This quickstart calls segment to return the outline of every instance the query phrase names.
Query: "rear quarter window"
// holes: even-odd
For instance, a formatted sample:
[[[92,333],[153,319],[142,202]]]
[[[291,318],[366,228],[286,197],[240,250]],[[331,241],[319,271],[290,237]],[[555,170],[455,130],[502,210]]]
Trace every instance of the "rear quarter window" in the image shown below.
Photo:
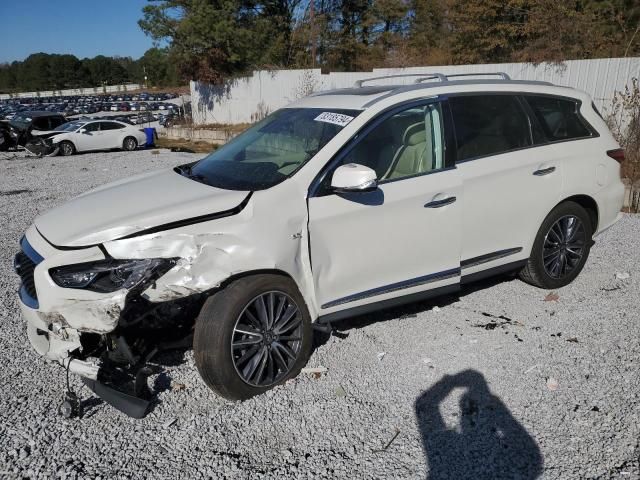
[[[592,130],[588,127],[586,122],[579,113],[580,102],[575,100],[546,96],[525,96],[525,97],[545,135],[549,141],[557,141],[575,139],[589,137],[593,135]]]

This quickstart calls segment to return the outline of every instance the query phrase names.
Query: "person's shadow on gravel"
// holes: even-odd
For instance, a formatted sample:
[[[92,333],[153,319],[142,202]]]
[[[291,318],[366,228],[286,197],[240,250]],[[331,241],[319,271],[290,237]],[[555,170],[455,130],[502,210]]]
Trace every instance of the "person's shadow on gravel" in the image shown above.
[[[414,407],[428,464],[428,480],[455,479],[491,480],[498,479],[516,479],[527,480],[537,478],[542,470],[542,456],[536,442],[514,418],[502,401],[491,393],[482,374],[473,370],[466,370],[452,376],[446,375],[416,399]],[[460,400],[459,425],[457,429],[448,428],[440,411],[440,405],[454,389],[466,389]]]

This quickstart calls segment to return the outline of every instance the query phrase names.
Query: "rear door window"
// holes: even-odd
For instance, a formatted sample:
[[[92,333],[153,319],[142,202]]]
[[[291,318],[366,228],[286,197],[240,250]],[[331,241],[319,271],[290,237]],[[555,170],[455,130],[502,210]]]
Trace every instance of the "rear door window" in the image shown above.
[[[100,130],[100,122],[93,122],[85,125],[84,128],[87,132],[95,132]]]
[[[549,141],[554,141],[567,140],[588,137],[592,135],[591,130],[587,127],[586,123],[579,114],[580,103],[574,100],[556,97],[527,95],[525,98],[532,110]]]
[[[115,122],[101,122],[101,130],[115,130],[123,128],[125,126]]]
[[[503,153],[532,145],[531,133],[529,120],[519,101],[515,95],[485,95],[456,96],[449,99],[455,127],[457,146],[457,160],[462,161],[470,159]]]

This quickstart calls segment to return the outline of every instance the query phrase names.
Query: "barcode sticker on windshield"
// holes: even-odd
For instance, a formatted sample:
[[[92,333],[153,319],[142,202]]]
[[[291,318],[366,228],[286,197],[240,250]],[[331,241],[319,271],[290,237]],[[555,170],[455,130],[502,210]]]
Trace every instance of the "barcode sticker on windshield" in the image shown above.
[[[342,114],[329,112],[323,112],[313,120],[318,121],[335,124],[343,127],[347,125],[354,117]]]

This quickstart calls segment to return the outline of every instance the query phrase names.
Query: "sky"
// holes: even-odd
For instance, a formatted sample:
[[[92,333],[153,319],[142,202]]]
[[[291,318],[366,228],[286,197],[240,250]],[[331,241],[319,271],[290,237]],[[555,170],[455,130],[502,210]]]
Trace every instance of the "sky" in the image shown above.
[[[99,55],[112,56],[130,56],[137,60],[152,44],[152,40],[143,33],[136,22],[142,17],[142,8],[148,0],[0,0],[0,17],[3,21],[0,30],[0,63],[22,60],[33,53],[69,53],[81,58]]]

